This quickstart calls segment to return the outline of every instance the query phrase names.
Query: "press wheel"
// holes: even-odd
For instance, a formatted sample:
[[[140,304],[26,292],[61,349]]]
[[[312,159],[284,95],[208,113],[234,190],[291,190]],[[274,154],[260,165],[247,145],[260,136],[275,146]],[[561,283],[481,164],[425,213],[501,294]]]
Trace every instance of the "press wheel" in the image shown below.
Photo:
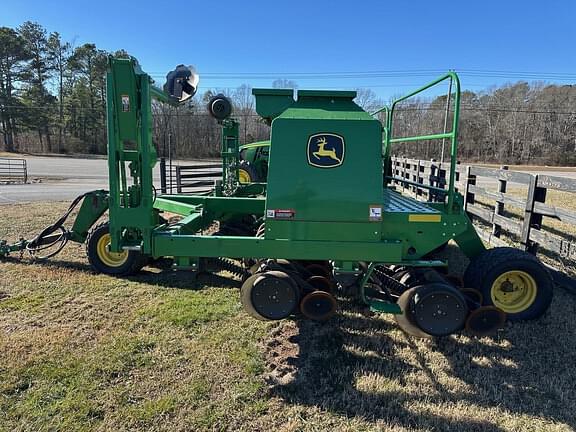
[[[306,295],[302,300],[300,304],[300,309],[303,315],[312,320],[321,321],[327,320],[335,314],[337,307],[336,299],[329,293],[322,291],[315,291]]]
[[[483,296],[481,292],[473,288],[461,288],[460,291],[467,298],[470,309],[474,309],[482,305],[483,301]],[[477,305],[474,307],[470,307],[471,304]]]
[[[299,302],[300,296],[299,289],[297,285],[286,273],[278,271],[268,271],[270,272],[261,273],[250,276],[243,284],[241,288],[241,302],[245,311],[254,318],[262,320],[279,320],[290,316],[295,310]]]
[[[466,321],[465,327],[467,331],[477,336],[484,336],[492,334],[497,330],[503,326],[506,320],[506,314],[500,309],[494,306],[483,306],[471,312]]]
[[[327,278],[323,276],[319,276],[315,275],[316,276],[312,276],[305,281],[317,290],[322,291],[329,293],[332,293],[333,289],[333,285],[331,281]]]
[[[403,313],[394,315],[396,321],[399,327],[406,333],[412,336],[423,338],[430,338],[431,336],[423,331],[417,326],[412,313],[412,303],[415,292],[415,288],[410,288],[402,293],[397,302]]]
[[[429,283],[415,288],[415,293],[413,299],[413,314],[416,324],[425,332],[434,336],[445,336],[453,333],[463,328],[465,324],[469,309],[465,298],[461,292],[449,285],[442,283]]]

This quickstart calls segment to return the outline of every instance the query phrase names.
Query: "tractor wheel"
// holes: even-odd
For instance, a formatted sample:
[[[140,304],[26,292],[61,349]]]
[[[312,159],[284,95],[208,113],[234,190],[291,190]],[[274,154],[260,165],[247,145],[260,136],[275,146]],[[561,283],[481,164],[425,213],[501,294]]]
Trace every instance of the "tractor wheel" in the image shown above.
[[[96,272],[118,276],[125,276],[133,274],[139,271],[146,263],[146,257],[144,257],[137,251],[125,251],[118,253],[110,252],[109,248],[111,237],[109,231],[109,223],[106,222],[93,227],[90,231],[86,239],[86,251],[89,262]]]
[[[238,169],[238,180],[240,184],[247,184],[254,183],[259,181],[258,175],[253,165],[248,161],[242,160]]]
[[[289,275],[280,271],[269,271],[264,273],[260,273],[250,276],[243,284],[241,288],[241,302],[245,311],[251,316],[260,320],[279,320],[287,317],[294,313],[299,303],[300,297],[300,292],[299,288]]]
[[[526,252],[513,248],[502,247],[487,250],[469,265],[464,278],[467,287],[475,287],[483,294],[483,304],[496,306],[506,314],[509,320],[514,321],[535,319],[543,315],[550,305],[553,294],[553,282],[547,270],[536,257]]]

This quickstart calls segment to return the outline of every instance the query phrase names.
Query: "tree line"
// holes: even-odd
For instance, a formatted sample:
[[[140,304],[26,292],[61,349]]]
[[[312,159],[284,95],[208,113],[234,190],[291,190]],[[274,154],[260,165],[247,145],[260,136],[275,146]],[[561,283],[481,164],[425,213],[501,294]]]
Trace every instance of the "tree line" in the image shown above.
[[[464,91],[461,95],[459,130],[459,160],[469,162],[491,162],[505,164],[576,165],[576,85],[549,85],[542,83],[517,82],[478,93]],[[401,104],[394,116],[393,131],[394,138],[434,133],[451,132],[455,94],[451,94],[447,110],[447,96],[436,97],[432,100],[412,99]],[[393,153],[410,157],[441,160],[442,156],[442,143],[444,148],[444,158],[448,158],[450,146],[449,140],[431,140],[412,143],[398,144]]]
[[[11,152],[106,154],[105,74],[108,56],[127,57],[128,53],[123,50],[110,53],[89,42],[78,46],[63,40],[59,32],[49,32],[40,24],[28,21],[16,28],[0,27],[0,149]],[[576,165],[576,87],[571,85],[549,85],[542,83],[519,82],[476,92],[462,92],[459,136],[461,161]],[[269,127],[257,116],[250,86],[245,84],[235,89],[210,90],[197,94],[186,106],[174,107],[153,103],[154,139],[160,154],[183,158],[218,156],[220,149],[220,126],[206,113],[205,104],[215,93],[223,93],[233,101],[234,117],[239,120],[240,142],[246,143],[269,138]],[[443,132],[445,123],[449,126],[453,115],[453,94],[447,111],[446,96],[429,99],[411,99],[400,105],[395,116],[394,136],[402,136]],[[437,140],[398,145],[394,153],[429,159],[441,157],[442,143]],[[356,102],[369,112],[384,104],[371,89],[359,89]],[[296,88],[295,82],[279,79],[273,82],[274,87]],[[444,143],[446,155],[450,145]]]

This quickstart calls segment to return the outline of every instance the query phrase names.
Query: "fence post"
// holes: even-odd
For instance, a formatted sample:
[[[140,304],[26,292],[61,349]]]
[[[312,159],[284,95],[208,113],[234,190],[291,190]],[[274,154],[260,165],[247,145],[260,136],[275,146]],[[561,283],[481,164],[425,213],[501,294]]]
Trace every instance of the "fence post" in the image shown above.
[[[402,179],[405,180],[406,180],[406,167],[407,161],[405,157],[403,158],[402,173]],[[402,192],[404,192],[406,188],[406,184],[404,180],[402,183]]]
[[[181,168],[179,165],[175,167],[176,169],[176,179],[177,193],[182,193],[181,174]]]
[[[447,182],[446,181],[446,177],[448,172],[448,168],[446,168],[446,165],[441,162],[439,163],[438,174],[438,187],[445,190]],[[446,197],[446,193],[444,192],[439,192],[438,195],[439,199],[441,202],[445,202]],[[444,169],[443,167],[444,164]]]
[[[476,176],[471,173],[471,166],[467,165],[465,172],[465,186],[463,195],[464,197],[464,210],[467,212],[469,204],[473,205],[475,201],[475,194],[470,191],[470,186],[476,185]]]
[[[408,179],[412,182],[417,183],[416,180],[416,176],[414,175],[414,171],[416,168],[416,162],[414,159],[410,159],[410,174],[408,175]],[[414,196],[418,196],[418,187],[415,185],[411,185],[410,189],[414,195]]]
[[[544,203],[546,198],[546,188],[538,187],[538,175],[533,175],[530,182],[526,202],[526,206],[522,230],[521,243],[524,250],[536,255],[538,244],[530,240],[530,230],[533,228],[540,229],[542,224],[542,215],[534,213],[534,202],[540,202]]]
[[[421,184],[420,170],[421,166],[421,160],[419,159],[417,160],[416,171],[416,177],[415,182],[419,184]],[[422,190],[418,185],[416,188],[416,197],[418,197],[422,195]]]
[[[24,183],[26,184],[28,179],[27,166],[27,162],[24,158],[23,163],[24,179]]]
[[[431,187],[437,187],[437,177],[438,167],[434,164],[435,160],[436,159],[431,159],[430,170],[429,182]],[[435,202],[437,196],[436,192],[431,189],[428,192],[428,202]],[[436,180],[433,179],[436,178]]]
[[[496,223],[496,218],[494,218],[492,229],[492,236],[499,238],[501,235],[501,226]],[[494,212],[494,216],[499,215],[504,215],[504,203],[497,201],[495,205]],[[507,181],[502,179],[498,179],[498,193],[506,193],[507,187]],[[500,169],[505,171],[509,169],[508,165],[503,165]]]
[[[163,156],[160,159],[160,175],[161,191],[163,194],[167,193],[166,180],[166,160]]]

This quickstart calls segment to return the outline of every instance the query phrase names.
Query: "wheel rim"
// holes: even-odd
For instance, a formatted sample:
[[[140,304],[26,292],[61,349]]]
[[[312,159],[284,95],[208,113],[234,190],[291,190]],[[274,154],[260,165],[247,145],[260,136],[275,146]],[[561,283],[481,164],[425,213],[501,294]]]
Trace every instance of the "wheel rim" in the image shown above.
[[[283,319],[291,315],[298,303],[299,299],[297,286],[286,274],[286,278],[282,277],[278,277],[268,273],[264,273],[254,280],[250,296],[253,308],[262,316],[271,320],[278,320]]]
[[[468,313],[468,307],[465,299],[459,291],[448,285],[436,283],[416,287],[414,298],[414,304],[412,312],[416,325],[425,332],[434,336],[446,336],[459,330],[464,326]]]
[[[98,256],[102,263],[109,267],[119,267],[123,265],[127,261],[128,257],[128,251],[124,251],[119,253],[109,251],[109,246],[111,241],[111,237],[108,232],[100,237],[97,243],[97,252]]]
[[[239,183],[244,184],[246,184],[251,183],[251,179],[250,175],[247,171],[243,169],[239,169],[238,172],[238,179]]]
[[[537,283],[531,275],[523,271],[517,270],[506,272],[499,276],[492,285],[491,290],[491,295],[492,303],[497,307],[507,313],[518,313],[523,311],[530,307],[536,298],[537,292]]]

